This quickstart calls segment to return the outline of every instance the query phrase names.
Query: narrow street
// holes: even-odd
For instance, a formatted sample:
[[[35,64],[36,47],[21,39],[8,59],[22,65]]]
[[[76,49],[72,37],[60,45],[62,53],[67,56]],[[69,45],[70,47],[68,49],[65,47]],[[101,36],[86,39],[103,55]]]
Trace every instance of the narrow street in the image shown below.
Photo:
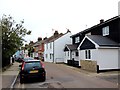
[[[117,84],[115,83],[110,82],[96,77],[91,76],[86,74],[73,69],[72,68],[72,67],[62,64],[45,63],[44,63],[45,65],[46,70],[47,74],[47,78],[45,82],[40,82],[36,81],[32,82],[34,81],[23,83],[25,84],[20,84],[19,80],[19,76],[14,86],[14,88],[118,88]]]

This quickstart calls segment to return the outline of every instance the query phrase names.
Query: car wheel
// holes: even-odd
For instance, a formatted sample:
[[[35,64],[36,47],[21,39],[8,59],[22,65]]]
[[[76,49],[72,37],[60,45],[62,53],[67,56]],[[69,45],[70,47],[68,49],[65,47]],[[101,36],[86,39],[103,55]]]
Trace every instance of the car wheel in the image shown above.
[[[22,78],[21,80],[20,78],[20,83],[23,84],[24,83]]]
[[[45,75],[42,79],[43,83],[46,79],[46,76]]]
[[[24,80],[21,76],[20,78],[20,83],[23,84],[24,82]]]

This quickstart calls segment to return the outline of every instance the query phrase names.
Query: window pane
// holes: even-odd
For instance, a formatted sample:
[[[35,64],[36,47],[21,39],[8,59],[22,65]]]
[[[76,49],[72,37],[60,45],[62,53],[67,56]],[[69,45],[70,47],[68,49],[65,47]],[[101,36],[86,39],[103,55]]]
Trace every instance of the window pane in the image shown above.
[[[79,56],[78,50],[76,53],[76,56]]]
[[[87,50],[85,50],[85,57],[87,60]]]
[[[41,67],[40,62],[29,62],[25,64],[25,69],[28,69],[39,68]]]
[[[87,59],[91,59],[91,51],[89,50],[85,50],[85,58]]]
[[[107,26],[103,28],[102,29],[103,36],[109,35],[109,26]]]
[[[91,53],[89,49],[88,52],[88,59],[91,59]]]
[[[75,43],[78,43],[80,40],[80,38],[78,37],[75,38]]]

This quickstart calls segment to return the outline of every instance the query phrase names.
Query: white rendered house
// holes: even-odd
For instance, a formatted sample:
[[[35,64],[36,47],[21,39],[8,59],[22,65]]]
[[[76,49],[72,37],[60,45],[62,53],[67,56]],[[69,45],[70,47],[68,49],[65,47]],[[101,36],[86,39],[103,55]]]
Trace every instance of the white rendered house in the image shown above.
[[[64,48],[66,44],[71,44],[71,40],[70,36],[72,35],[70,31],[66,31],[68,32],[64,34],[58,34],[58,31],[56,35],[54,32],[54,35],[47,39],[45,43],[44,44],[44,61],[46,62],[61,63],[65,62],[64,59]]]
[[[96,65],[100,67],[97,69],[102,70],[109,70],[116,69],[120,69],[118,62],[119,64],[119,55],[120,53],[119,48],[119,44],[109,39],[109,38],[98,35],[88,35],[90,36],[85,36],[85,37],[80,44],[78,48],[80,55],[80,60],[86,61],[89,62],[87,61],[93,62],[91,61],[96,62]]]

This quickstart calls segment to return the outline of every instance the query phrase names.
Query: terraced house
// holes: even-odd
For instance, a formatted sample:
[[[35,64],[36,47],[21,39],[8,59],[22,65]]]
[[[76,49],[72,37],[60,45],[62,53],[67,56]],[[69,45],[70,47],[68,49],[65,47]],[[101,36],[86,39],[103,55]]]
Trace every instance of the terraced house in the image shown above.
[[[44,54],[44,44],[46,37],[42,40],[42,39],[43,38],[39,37],[37,42],[35,42],[33,46],[34,50],[34,57],[37,58],[41,60],[43,60]]]
[[[70,55],[70,60],[74,62],[77,61],[78,64],[81,68],[93,71],[97,71],[97,72],[101,70],[113,70],[120,69],[119,65],[120,55],[120,17],[119,15],[117,16],[105,21],[103,20],[104,19],[100,20],[100,23],[92,27],[87,29],[72,36],[71,37],[73,42],[72,43],[72,47],[71,49],[70,45],[66,45],[65,49],[64,50],[65,52],[72,51],[72,53]],[[79,55],[78,59],[75,58],[73,52],[76,51],[77,53],[77,49],[79,54],[76,55]],[[74,46],[74,50],[73,48]],[[78,37],[80,38],[77,38]],[[69,59],[68,60],[69,62]]]
[[[71,42],[70,36],[72,35],[70,31],[68,30],[65,34],[59,33],[57,32],[59,31],[55,31],[54,35],[50,37],[47,39],[46,40],[44,46],[44,58],[45,62],[61,63],[65,62],[64,61],[64,51],[63,50],[65,46],[65,44],[70,44]]]

